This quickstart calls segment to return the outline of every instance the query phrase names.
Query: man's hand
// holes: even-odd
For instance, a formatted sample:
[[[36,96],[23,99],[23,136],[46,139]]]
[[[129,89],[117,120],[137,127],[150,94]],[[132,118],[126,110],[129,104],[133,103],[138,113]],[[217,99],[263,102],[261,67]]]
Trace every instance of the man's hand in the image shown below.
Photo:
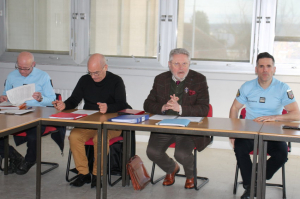
[[[107,104],[105,103],[98,103],[97,104],[99,107],[100,114],[101,113],[105,114],[107,111]]]
[[[179,98],[175,96],[175,93],[174,95],[170,95],[170,99],[171,98],[167,103],[166,106],[166,110],[172,110],[178,112],[180,111],[179,105],[180,106],[178,103]]]
[[[276,118],[278,117],[273,115],[271,116],[263,116],[255,118],[253,121],[260,122],[273,122],[277,120]]]
[[[64,110],[66,106],[64,102],[62,101],[55,100],[55,101],[52,102],[52,103],[56,109],[60,111]]]
[[[229,138],[230,142],[231,143],[233,148],[234,148],[234,146],[235,138]]]
[[[32,96],[36,101],[41,102],[43,98],[42,97],[41,93],[39,92],[34,92]]]
[[[0,97],[0,103],[3,102],[8,101],[8,100],[7,96],[3,95],[1,96]]]

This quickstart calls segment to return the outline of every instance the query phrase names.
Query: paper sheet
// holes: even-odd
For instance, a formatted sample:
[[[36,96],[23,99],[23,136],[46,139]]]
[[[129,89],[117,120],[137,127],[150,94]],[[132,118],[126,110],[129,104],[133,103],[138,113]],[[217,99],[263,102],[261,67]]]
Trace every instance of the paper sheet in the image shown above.
[[[80,109],[71,113],[78,114],[85,114],[89,115],[99,112],[97,109],[97,111],[93,110],[86,110]]]
[[[153,120],[157,120],[170,119],[174,119],[178,116],[174,115],[154,115],[149,118],[149,119]]]
[[[23,103],[28,100],[32,100],[33,98],[32,96],[35,91],[35,84],[30,84],[26,85],[18,87],[11,89],[6,92],[7,94],[8,100],[14,105],[19,105]]]
[[[0,113],[5,114],[17,115],[21,115],[29,112],[32,112],[36,109],[32,109],[28,110],[6,110],[0,111]]]

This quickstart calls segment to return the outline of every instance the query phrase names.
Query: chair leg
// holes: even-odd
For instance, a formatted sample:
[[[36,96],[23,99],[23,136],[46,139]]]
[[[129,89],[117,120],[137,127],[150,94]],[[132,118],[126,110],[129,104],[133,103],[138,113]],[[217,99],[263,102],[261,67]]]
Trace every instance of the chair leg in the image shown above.
[[[59,167],[59,164],[58,163],[48,162],[41,162],[41,164],[45,165],[49,165],[52,166],[48,169],[42,172],[41,171],[41,175],[43,175]]]
[[[165,175],[161,177],[154,181],[154,177],[155,167],[156,164],[153,162],[151,174],[151,176],[150,180],[152,184],[155,184],[165,178]]]
[[[283,199],[286,199],[286,191],[285,176],[285,165],[283,165],[282,168],[282,181],[283,195]]]
[[[235,179],[234,182],[233,194],[235,195],[237,190],[238,182],[238,176],[239,168],[237,164],[236,165]]]
[[[209,182],[209,179],[207,177],[203,177],[197,176],[197,151],[198,150],[194,149],[194,186],[196,191],[197,189],[197,191],[201,189],[203,186]],[[199,179],[203,181],[198,187],[197,184],[197,180]]]
[[[112,187],[116,184],[121,180],[122,180],[122,174],[120,178],[119,176],[118,179],[113,182],[111,182],[111,161],[110,156],[110,152],[109,150],[108,157],[108,184]]]
[[[66,180],[67,182],[71,182],[72,181],[78,177],[78,175],[75,176],[71,178],[69,178],[70,169],[70,165],[72,156],[72,152],[70,148],[69,153],[67,165],[66,172]]]

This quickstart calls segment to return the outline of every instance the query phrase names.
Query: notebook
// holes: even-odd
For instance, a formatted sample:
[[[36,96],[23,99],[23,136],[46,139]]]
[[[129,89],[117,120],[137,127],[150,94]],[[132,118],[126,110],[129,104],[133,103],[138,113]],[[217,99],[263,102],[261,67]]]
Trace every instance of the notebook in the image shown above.
[[[74,120],[79,118],[87,116],[89,114],[80,114],[70,113],[61,112],[54,114],[50,115],[49,119],[50,118],[63,119],[65,119]]]
[[[129,109],[125,109],[120,111],[119,110],[118,115],[140,115],[145,113],[145,111],[137,110]]]
[[[178,126],[185,127],[189,125],[190,121],[189,119],[163,119],[163,120],[157,123],[157,125],[172,126]]]

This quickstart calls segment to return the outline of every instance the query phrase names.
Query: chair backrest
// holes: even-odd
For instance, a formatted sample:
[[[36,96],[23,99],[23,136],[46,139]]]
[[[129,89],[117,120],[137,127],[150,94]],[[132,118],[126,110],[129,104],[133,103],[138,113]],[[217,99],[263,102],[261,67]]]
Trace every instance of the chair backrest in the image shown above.
[[[246,115],[246,110],[244,107],[241,111],[239,119],[240,118],[241,119],[245,119]],[[287,114],[287,111],[284,109],[283,108],[282,114]]]
[[[212,117],[213,115],[213,108],[211,104],[209,104],[209,111],[207,115],[207,117]]]

